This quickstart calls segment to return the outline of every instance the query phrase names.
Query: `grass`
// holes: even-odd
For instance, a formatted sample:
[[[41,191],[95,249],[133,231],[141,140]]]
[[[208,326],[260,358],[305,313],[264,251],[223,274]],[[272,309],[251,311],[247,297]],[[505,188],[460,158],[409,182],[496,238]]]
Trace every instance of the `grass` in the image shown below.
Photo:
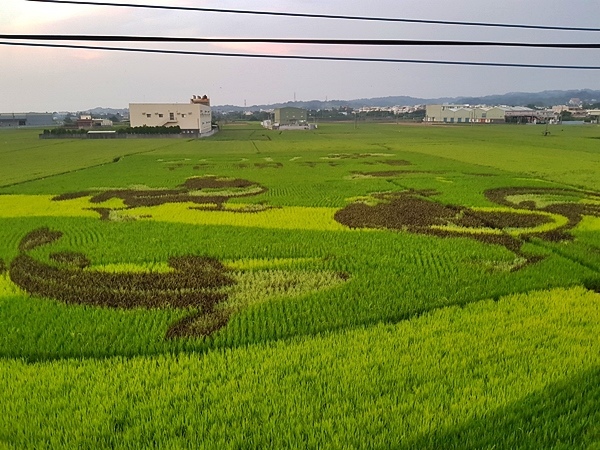
[[[347,448],[574,448],[588,448],[598,440],[598,353],[598,296],[580,288],[533,292],[461,307],[446,308],[394,325],[380,325],[285,342],[197,354],[164,355],[151,358],[64,360],[33,364],[11,359],[0,365],[0,397],[5,408],[0,426],[0,435],[6,444],[18,443],[19,448],[54,448],[61,446],[91,448],[134,448],[154,446],[162,448]]]
[[[251,124],[231,126],[207,140],[73,141],[42,141],[30,130],[1,131],[3,165],[0,170],[0,334],[0,404],[5,405],[0,425],[0,448],[136,448],[152,446],[178,448],[592,448],[600,442],[599,418],[598,294],[584,288],[600,285],[600,235],[598,196],[598,126],[552,128],[546,138],[536,126],[401,126],[389,124],[321,124],[318,130],[294,133],[265,130]],[[67,304],[57,295],[42,298],[20,289],[10,278],[11,266],[26,254],[35,267],[51,267],[82,280],[175,279],[169,260],[211,261],[232,283],[215,287],[224,300],[200,316],[198,308],[167,306],[127,309],[94,305],[94,289],[84,304]],[[421,233],[392,207],[394,195],[412,199],[405,205],[431,205],[431,230]],[[357,218],[366,223],[398,223],[399,227],[350,228],[336,220],[336,214],[356,203],[355,211],[376,211],[377,218]],[[43,227],[63,233],[60,240],[18,248],[29,232]],[[205,204],[185,201],[183,188],[212,200]],[[189,289],[171,282],[169,296]],[[494,234],[498,241],[473,236]],[[211,202],[220,195],[227,203]]]

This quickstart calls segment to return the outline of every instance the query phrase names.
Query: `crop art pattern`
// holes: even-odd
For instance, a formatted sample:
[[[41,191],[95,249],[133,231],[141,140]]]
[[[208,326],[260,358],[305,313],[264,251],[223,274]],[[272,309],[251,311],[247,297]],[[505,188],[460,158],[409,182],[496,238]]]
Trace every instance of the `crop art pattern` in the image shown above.
[[[172,189],[133,188],[127,189],[108,189],[100,192],[94,191],[86,191],[62,194],[54,197],[53,200],[58,201],[68,200],[81,197],[91,196],[90,203],[95,204],[101,204],[113,199],[121,199],[125,207],[100,207],[90,208],[99,213],[102,220],[110,220],[118,215],[112,214],[134,208],[156,206],[172,203],[189,203],[196,204],[189,209],[214,210],[225,210],[225,204],[232,198],[254,196],[266,192],[266,188],[256,183],[247,180],[235,178],[224,178],[214,176],[190,177],[181,185]],[[248,210],[240,209],[231,209],[236,212],[255,212],[261,209],[256,207]]]
[[[52,253],[49,258],[59,264],[55,266],[43,263],[30,256],[27,251],[52,242],[60,238],[63,234],[43,227],[27,234],[20,243],[21,254],[14,259],[10,266],[10,276],[13,282],[31,294],[44,297],[54,298],[68,303],[115,308],[187,308],[194,312],[191,317],[199,315],[209,316],[214,313],[215,305],[227,299],[227,294],[219,290],[236,282],[227,274],[228,270],[215,258],[193,256],[171,257],[168,264],[173,270],[167,273],[113,273],[85,270],[89,265],[89,260],[82,254],[74,252]],[[166,334],[171,338],[185,332],[185,327],[176,323]],[[213,321],[213,325],[222,325],[222,323]],[[215,331],[206,329],[206,334]],[[186,323],[191,322],[188,316]]]
[[[226,325],[234,314],[252,304],[260,303],[273,296],[293,296],[329,287],[347,281],[347,273],[318,270],[294,270],[274,269],[246,271],[227,266],[213,257],[192,255],[171,257],[168,261],[168,270],[163,272],[133,271],[104,271],[92,266],[85,254],[69,251],[61,251],[48,254],[49,264],[32,257],[30,251],[58,240],[62,237],[62,232],[43,227],[32,231],[23,237],[19,245],[20,254],[9,265],[9,276],[16,285],[32,295],[59,300],[68,304],[74,304],[121,309],[143,308],[148,309],[168,308],[188,310],[189,314],[171,325],[166,333],[166,338],[209,336]]]
[[[470,208],[462,206],[441,204],[430,199],[438,193],[433,190],[410,190],[398,192],[373,194],[368,197],[358,199],[335,214],[335,220],[352,228],[371,228],[401,230],[444,237],[467,237],[488,243],[502,245],[521,256],[525,256],[520,251],[523,240],[535,237],[551,241],[571,240],[572,236],[566,232],[577,225],[585,215],[600,217],[600,195],[593,192],[565,189],[543,188],[499,188],[486,191],[486,197],[502,206],[487,208]],[[529,257],[529,261],[533,262],[537,259]]]

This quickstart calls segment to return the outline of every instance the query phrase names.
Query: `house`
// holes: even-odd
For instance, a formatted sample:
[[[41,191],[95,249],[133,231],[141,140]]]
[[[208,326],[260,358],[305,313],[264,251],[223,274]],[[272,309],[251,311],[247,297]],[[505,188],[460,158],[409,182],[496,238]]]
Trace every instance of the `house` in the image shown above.
[[[85,115],[80,115],[79,119],[76,120],[76,127],[79,129],[87,129],[92,128],[93,124],[93,120],[91,115],[87,115],[83,114]]]

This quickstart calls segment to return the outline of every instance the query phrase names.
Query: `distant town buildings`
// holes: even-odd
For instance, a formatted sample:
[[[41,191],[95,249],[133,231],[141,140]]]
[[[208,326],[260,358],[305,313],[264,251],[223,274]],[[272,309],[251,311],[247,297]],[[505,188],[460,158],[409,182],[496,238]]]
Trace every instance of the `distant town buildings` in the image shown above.
[[[211,132],[212,128],[212,116],[209,98],[205,95],[200,97],[194,95],[189,103],[130,103],[129,107],[130,123],[132,127],[140,127],[144,126],[153,127],[172,127],[179,126],[183,134],[205,134]]]
[[[85,114],[80,116],[80,118],[76,120],[75,125],[78,129],[88,129],[100,127],[109,127],[113,126],[113,122],[108,119],[94,119],[91,115]]]
[[[380,112],[386,112],[395,115],[413,114],[416,112],[425,110],[425,105],[404,106],[397,105],[388,107],[376,106],[371,106],[367,107],[357,108],[352,111],[355,113],[367,113],[365,114]]]

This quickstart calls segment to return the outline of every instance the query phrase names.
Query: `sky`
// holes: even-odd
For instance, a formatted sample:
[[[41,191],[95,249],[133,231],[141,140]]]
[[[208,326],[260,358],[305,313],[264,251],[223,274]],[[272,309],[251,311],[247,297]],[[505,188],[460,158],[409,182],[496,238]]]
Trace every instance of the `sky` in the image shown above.
[[[186,102],[194,95],[208,95],[213,105],[257,105],[299,100],[343,100],[401,95],[426,98],[485,95],[512,92],[538,92],[546,90],[600,89],[600,70],[506,68],[372,62],[307,61],[203,56],[149,54],[93,50],[38,48],[0,45],[0,112],[25,112],[82,111],[96,107],[126,108],[130,102]],[[98,6],[40,3],[23,0],[0,0],[0,34],[85,34],[198,37],[477,40],[523,42],[600,43],[600,32],[535,30],[259,16]],[[129,3],[323,14],[370,16],[428,20],[484,22],[573,27],[599,27],[600,2],[588,0],[505,0],[498,2],[475,0],[377,0],[371,3],[360,0],[253,0],[112,0],[116,3]],[[113,46],[176,49],[213,52],[229,52],[435,60],[576,65],[600,65],[600,50],[437,47],[374,47],[242,44],[117,44]]]

